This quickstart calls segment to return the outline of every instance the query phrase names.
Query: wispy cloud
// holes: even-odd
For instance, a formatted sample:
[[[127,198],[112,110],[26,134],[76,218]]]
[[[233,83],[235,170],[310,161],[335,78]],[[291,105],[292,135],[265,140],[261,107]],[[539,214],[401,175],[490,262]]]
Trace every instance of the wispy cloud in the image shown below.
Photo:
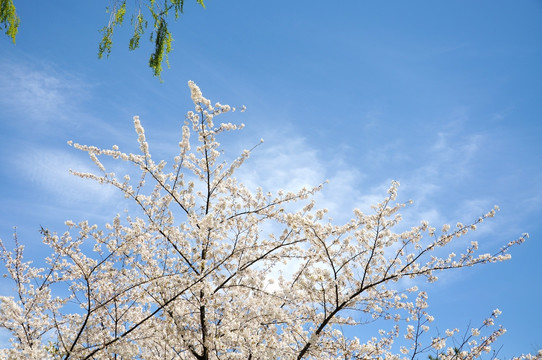
[[[317,150],[310,147],[302,137],[292,137],[283,137],[280,141],[268,141],[274,145],[264,144],[261,148],[256,150],[251,158],[239,172],[238,175],[249,188],[261,187],[267,191],[276,191],[280,189],[291,190],[295,190],[304,187],[311,187],[320,184],[326,180],[326,170],[325,165],[318,157]]]
[[[267,191],[275,191],[279,189],[295,190],[305,186],[317,185],[328,179],[329,183],[317,197],[318,207],[328,208],[334,219],[346,220],[350,215],[353,208],[359,208],[363,211],[370,212],[370,206],[383,200],[393,178],[387,178],[377,183],[359,169],[351,166],[342,159],[327,159],[303,137],[291,133],[287,136],[279,135],[263,144],[239,171],[238,177],[251,188],[261,187]],[[464,200],[458,197],[458,202],[451,208],[442,202],[442,196],[446,194],[446,189],[460,181],[467,181],[475,170],[472,162],[484,140],[484,134],[461,135],[462,127],[458,125],[439,130],[429,150],[430,155],[411,168],[398,168],[396,180],[400,180],[402,185],[399,190],[400,198],[404,201],[411,199],[415,201],[412,218],[416,223],[423,219],[438,222],[445,222],[447,218],[458,213],[475,218],[492,207],[491,199],[474,199]],[[395,159],[394,163],[408,162],[400,148],[400,144],[392,143],[378,149],[378,156],[383,159]]]
[[[3,69],[0,73],[0,103],[4,110],[14,112],[19,119],[42,123],[52,120],[66,120],[78,112],[78,106],[87,96],[89,92],[89,86],[76,77],[65,72],[60,71],[54,67],[42,63],[29,65],[22,63],[14,63],[0,59],[0,65]]]
[[[38,146],[28,148],[11,159],[13,166],[23,179],[27,179],[34,186],[53,195],[56,200],[60,203],[84,203],[93,202],[106,203],[112,200],[115,193],[114,189],[110,187],[101,185],[93,181],[79,178],[69,173],[70,169],[82,172],[96,172],[96,170],[88,165],[92,165],[90,160],[86,161],[82,158],[71,154],[70,152],[47,148]]]
[[[237,176],[244,184],[253,189],[260,187],[265,191],[275,192],[280,189],[295,191],[305,187],[309,188],[321,184],[328,180],[321,191],[315,194],[316,208],[327,208],[329,216],[337,222],[347,222],[352,216],[352,209],[359,208],[366,213],[372,211],[370,206],[381,201],[385,198],[392,179],[378,184],[365,183],[366,175],[340,158],[329,158],[321,155],[320,149],[314,147],[304,138],[290,131],[289,135],[282,134],[274,135],[255,151],[251,157],[238,172]]]

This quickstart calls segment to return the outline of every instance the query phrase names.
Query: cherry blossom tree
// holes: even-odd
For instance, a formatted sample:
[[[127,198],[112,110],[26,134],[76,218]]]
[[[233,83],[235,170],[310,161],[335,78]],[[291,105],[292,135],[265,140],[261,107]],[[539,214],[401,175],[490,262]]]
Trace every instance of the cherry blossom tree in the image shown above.
[[[216,123],[216,117],[236,109],[205,99],[196,84],[188,82],[196,111],[187,112],[177,153],[171,165],[153,159],[139,117],[133,117],[140,150],[139,154],[125,153],[116,146],[106,149],[69,142],[73,147],[87,153],[98,169],[96,173],[72,173],[116,188],[138,208],[136,215],[116,216],[102,229],[87,222],[65,222],[69,230],[59,235],[42,228],[43,242],[52,250],[43,267],[35,267],[23,258],[23,247],[16,237],[13,251],[1,241],[1,257],[6,267],[5,276],[13,281],[15,289],[11,296],[0,296],[0,326],[11,334],[11,347],[1,350],[0,358],[8,359],[409,359],[435,357],[439,359],[473,359],[492,352],[491,345],[506,330],[493,324],[500,311],[496,310],[478,326],[463,332],[453,328],[442,334],[432,332],[427,293],[412,284],[437,281],[438,272],[510,259],[509,248],[524,241],[526,234],[490,254],[480,253],[476,241],[468,242],[459,256],[445,250],[496,213],[497,207],[466,225],[434,227],[425,221],[405,231],[394,231],[401,220],[400,210],[409,205],[396,200],[399,183],[394,182],[368,215],[356,209],[348,222],[339,225],[326,218],[326,209],[317,209],[313,196],[323,185],[287,192],[269,193],[260,188],[251,190],[234,176],[254,149],[244,151],[232,162],[223,161],[218,137],[243,128],[243,124]],[[131,163],[140,171],[140,177],[120,176],[107,170],[103,158]],[[355,329],[373,321],[389,327],[363,338],[348,335]],[[542,352],[521,358],[542,358]]]

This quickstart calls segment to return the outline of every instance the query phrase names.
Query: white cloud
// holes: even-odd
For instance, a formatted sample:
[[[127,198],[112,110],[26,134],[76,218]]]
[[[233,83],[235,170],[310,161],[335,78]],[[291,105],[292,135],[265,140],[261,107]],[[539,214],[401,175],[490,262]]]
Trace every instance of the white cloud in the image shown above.
[[[372,210],[370,206],[382,201],[393,179],[400,180],[399,201],[405,202],[411,199],[415,202],[402,211],[404,220],[399,228],[410,227],[425,219],[438,228],[445,223],[468,222],[473,221],[491,209],[495,200],[484,196],[478,196],[470,184],[470,179],[477,174],[474,160],[486,140],[484,133],[465,133],[466,119],[465,110],[453,113],[454,121],[449,122],[435,133],[434,141],[430,143],[423,157],[417,162],[399,161],[390,162],[394,164],[406,163],[415,164],[412,168],[397,168],[397,175],[374,182],[370,175],[348,164],[346,159],[338,158],[329,159],[319,154],[319,149],[312,146],[307,140],[291,131],[287,134],[274,135],[255,151],[252,156],[239,171],[237,175],[240,180],[253,189],[260,185],[265,191],[275,191],[281,188],[294,191],[304,186],[315,186],[329,178],[329,182],[315,198],[317,208],[328,208],[330,216],[338,222],[348,221],[355,207],[369,214]],[[393,141],[388,145],[384,144],[378,155],[384,159],[393,159],[417,155],[413,152],[406,154],[398,143]],[[484,232],[494,228],[484,223]],[[460,192],[453,196],[449,193],[450,189]],[[459,189],[465,189],[464,193]]]
[[[352,209],[358,208],[367,213],[372,211],[370,206],[382,201],[386,196],[392,179],[388,179],[377,185],[365,183],[366,175],[340,158],[327,159],[319,153],[318,149],[313,147],[302,137],[280,134],[268,139],[261,147],[254,151],[251,157],[238,171],[236,175],[239,180],[251,189],[261,188],[265,191],[275,192],[280,189],[291,191],[296,191],[304,187],[309,187],[317,186],[329,179],[329,181],[320,192],[315,195],[316,207],[329,209],[329,215],[336,223],[347,222],[352,216]]]
[[[88,86],[79,79],[66,73],[61,72],[54,68],[43,64],[29,66],[25,64],[2,61],[0,65],[3,69],[0,73],[0,102],[4,110],[13,111],[21,120],[43,123],[52,120],[61,120],[68,119],[76,113],[78,104],[88,95]]]
[[[93,181],[76,177],[69,172],[70,169],[82,172],[97,172],[94,168],[90,167],[91,161],[85,162],[81,158],[64,151],[40,147],[31,147],[13,157],[13,164],[17,171],[23,179],[27,179],[36,186],[43,190],[48,192],[54,196],[55,200],[62,203],[85,202],[94,202],[105,203],[112,200],[115,190],[111,187],[99,184]]]
[[[251,157],[238,172],[237,176],[247,186],[252,189],[260,187],[267,191],[275,191],[282,189],[294,191],[303,187],[303,186],[310,187],[318,185],[326,180],[326,170],[325,165],[318,157],[317,150],[310,147],[304,139],[300,137],[288,137],[275,141],[269,141],[260,148],[254,151]],[[266,145],[270,143],[274,145]]]
[[[436,139],[428,152],[427,160],[419,164],[419,167],[404,172],[401,181],[403,185],[401,189],[406,195],[414,200],[415,206],[422,205],[417,209],[423,213],[429,212],[434,219],[438,221],[444,220],[438,213],[445,212],[449,215],[458,213],[447,207],[452,204],[442,202],[443,198],[449,198],[446,193],[450,187],[463,183],[467,190],[469,178],[477,173],[472,162],[485,138],[482,134],[460,135],[463,129],[459,128],[451,131],[441,131],[437,133]],[[470,204],[464,204],[465,208],[461,209],[461,213],[470,215],[474,212],[470,210],[472,203],[482,201],[478,199],[469,199]],[[463,207],[462,203],[464,202],[462,194],[458,194],[456,204],[452,205],[453,208]],[[490,208],[486,208],[483,212],[490,210]],[[482,215],[478,212],[477,216]]]

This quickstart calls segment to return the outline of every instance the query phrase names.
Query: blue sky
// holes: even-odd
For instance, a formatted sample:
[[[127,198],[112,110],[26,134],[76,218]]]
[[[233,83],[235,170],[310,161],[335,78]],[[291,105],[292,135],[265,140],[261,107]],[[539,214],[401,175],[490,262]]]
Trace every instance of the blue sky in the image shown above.
[[[331,180],[318,199],[338,220],[346,218],[353,207],[365,208],[382,198],[392,178],[401,182],[399,198],[415,200],[403,213],[407,226],[426,218],[438,226],[444,223],[469,222],[498,204],[502,211],[474,235],[484,250],[496,249],[527,231],[532,238],[512,252],[512,261],[447,274],[429,291],[431,308],[440,330],[476,324],[498,307],[504,312],[499,322],[509,330],[500,343],[505,357],[542,348],[542,269],[539,256],[542,252],[542,67],[542,1],[346,1],[338,3],[308,1],[278,2],[235,0],[207,0],[205,10],[188,0],[182,17],[170,26],[175,40],[169,59],[172,68],[164,70],[161,84],[147,66],[151,43],[142,40],[141,50],[127,51],[130,26],[124,26],[115,34],[113,51],[108,60],[97,60],[99,29],[107,23],[106,2],[58,1],[54,3],[15,1],[22,22],[15,47],[6,36],[0,36],[0,151],[4,165],[0,169],[0,238],[8,241],[15,226],[30,255],[39,256],[39,225],[63,233],[65,220],[88,220],[103,224],[127,206],[116,192],[73,177],[66,171],[92,169],[90,160],[65,144],[67,140],[107,147],[114,145],[137,150],[131,116],[140,115],[155,157],[167,156],[176,143],[184,113],[191,108],[187,80],[194,80],[212,101],[247,106],[247,112],[230,119],[246,123],[246,129],[225,141],[232,154],[266,139],[239,176],[266,189],[289,188]]]

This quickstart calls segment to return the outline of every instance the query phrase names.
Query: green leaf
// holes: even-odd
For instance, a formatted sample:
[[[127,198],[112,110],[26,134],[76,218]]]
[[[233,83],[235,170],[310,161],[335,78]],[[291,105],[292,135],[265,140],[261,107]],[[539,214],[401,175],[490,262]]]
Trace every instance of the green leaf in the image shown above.
[[[132,23],[134,26],[134,32],[132,37],[130,40],[129,44],[129,48],[130,50],[134,50],[139,47],[139,43],[141,36],[144,32],[144,28],[148,27],[147,26],[147,21],[145,21],[142,14],[138,12],[138,14],[135,18],[135,22],[133,17],[132,19]]]
[[[158,22],[158,26],[154,25],[157,27],[155,38],[155,51],[151,56],[149,60],[149,65],[153,70],[154,75],[160,77],[162,70],[162,63],[165,56],[166,62],[169,68],[169,63],[167,58],[167,54],[171,51],[172,47],[172,38],[171,34],[167,28],[167,23],[163,17]],[[154,34],[150,37],[153,38]]]
[[[11,38],[15,45],[16,40],[16,36],[18,31],[18,27],[20,23],[20,19],[16,13],[16,9],[13,3],[13,0],[0,0],[0,27],[3,27],[5,29],[5,33]]]
[[[101,33],[103,33],[103,37],[99,45],[98,58],[102,59],[104,52],[108,58],[112,48],[113,42],[112,40],[115,26],[122,25],[126,11],[126,0],[124,0],[118,8],[115,3],[115,5],[110,15],[110,19],[109,24],[100,30]]]
[[[106,56],[109,56],[112,46],[112,42],[113,28],[111,27],[106,26],[100,30],[104,35],[99,45],[99,47],[98,58],[102,58],[104,53],[106,53]]]
[[[126,12],[126,1],[124,1],[120,8],[116,11],[115,16],[115,24],[122,24],[123,20],[124,20],[124,16]]]

